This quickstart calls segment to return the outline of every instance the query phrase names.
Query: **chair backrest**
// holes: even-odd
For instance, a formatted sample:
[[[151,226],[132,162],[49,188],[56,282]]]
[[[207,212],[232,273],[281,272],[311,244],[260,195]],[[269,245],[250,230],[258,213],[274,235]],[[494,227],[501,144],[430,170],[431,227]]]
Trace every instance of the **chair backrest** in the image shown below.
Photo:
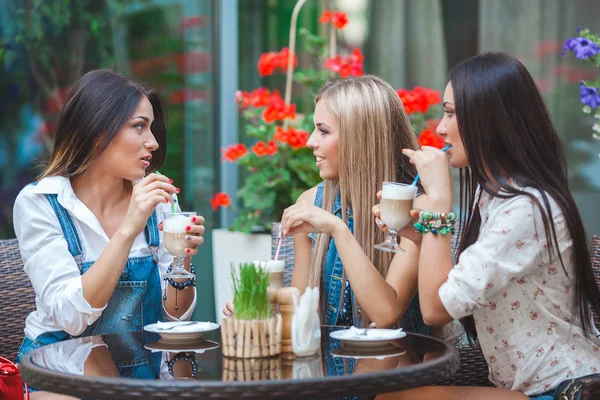
[[[0,355],[14,361],[24,337],[25,318],[36,309],[34,291],[30,281],[23,270],[23,264],[16,238],[7,240],[0,240]]]
[[[594,235],[591,242],[590,247],[590,255],[592,264],[592,268],[593,272],[596,282],[597,286],[600,287],[600,235]],[[600,316],[595,313],[593,314],[595,326],[600,330]]]
[[[294,265],[294,248],[293,237],[289,236],[282,239],[281,247],[279,250],[278,260],[284,261],[284,285],[287,287],[291,285],[291,281]],[[277,252],[277,248],[279,243],[279,239],[280,223],[273,223],[271,230],[272,239],[271,258],[274,259]]]

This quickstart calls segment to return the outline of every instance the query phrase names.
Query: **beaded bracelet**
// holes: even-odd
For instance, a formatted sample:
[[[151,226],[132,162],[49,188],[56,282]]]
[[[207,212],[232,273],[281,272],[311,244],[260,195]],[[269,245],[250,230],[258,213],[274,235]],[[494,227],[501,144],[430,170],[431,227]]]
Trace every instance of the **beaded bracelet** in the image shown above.
[[[175,279],[169,278],[162,278],[166,281],[165,283],[165,287],[163,296],[163,300],[167,300],[167,293],[166,282],[176,289],[175,294],[175,304],[173,308],[177,311],[179,309],[178,304],[178,291],[186,289],[191,286],[195,286],[195,282],[196,278],[194,277],[190,278],[183,282],[177,282],[173,280]],[[190,266],[190,272],[195,275],[195,269],[191,263]],[[167,273],[170,273],[172,270],[172,265],[167,268]]]
[[[184,360],[190,363],[192,367],[192,376],[195,376],[198,370],[195,354],[194,352],[190,355],[184,352],[175,355],[174,357],[167,361],[168,371],[171,376],[174,376],[173,370],[173,366],[177,361]]]
[[[454,226],[457,218],[455,213],[451,212],[447,213],[434,213],[430,211],[424,210],[419,213],[419,221],[413,225],[419,233],[426,233],[430,232],[435,235],[439,232],[441,235],[454,234],[455,230]]]
[[[173,280],[175,279],[169,278],[165,278],[163,279],[168,281],[170,285],[176,289],[182,290],[185,289],[190,286],[195,286],[195,277],[192,277],[183,282],[177,282]],[[195,275],[195,268],[190,263],[190,272]],[[168,267],[167,272],[169,274],[172,270],[172,265]]]

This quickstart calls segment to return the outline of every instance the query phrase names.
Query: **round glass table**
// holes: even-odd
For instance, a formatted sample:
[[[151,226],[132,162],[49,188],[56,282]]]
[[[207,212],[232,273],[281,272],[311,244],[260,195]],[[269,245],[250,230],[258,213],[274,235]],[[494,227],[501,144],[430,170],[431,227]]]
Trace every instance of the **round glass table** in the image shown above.
[[[97,336],[73,339],[43,347],[28,354],[20,361],[23,379],[36,390],[65,394],[81,398],[142,399],[205,398],[215,399],[236,398],[332,398],[369,396],[437,383],[448,378],[459,368],[459,356],[454,346],[431,337],[408,333],[406,337],[393,341],[388,348],[372,351],[356,351],[344,349],[338,340],[332,339],[329,334],[344,327],[323,326],[321,350],[315,356],[291,359],[285,355],[259,359],[239,359],[223,357],[220,345],[220,330],[207,333],[203,339],[182,343],[164,342],[158,335],[145,332]]]

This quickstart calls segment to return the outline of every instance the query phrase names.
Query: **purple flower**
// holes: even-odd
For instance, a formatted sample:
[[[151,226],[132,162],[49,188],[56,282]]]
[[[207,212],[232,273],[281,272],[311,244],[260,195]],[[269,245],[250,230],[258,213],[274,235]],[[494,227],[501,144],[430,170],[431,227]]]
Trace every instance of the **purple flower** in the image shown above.
[[[569,50],[575,53],[577,58],[582,59],[590,58],[597,54],[600,50],[596,43],[588,39],[580,37],[571,38],[566,41],[561,53],[563,56],[565,51]]]
[[[587,105],[593,109],[600,106],[600,95],[597,87],[586,86],[583,81],[580,84],[580,98],[581,102]]]

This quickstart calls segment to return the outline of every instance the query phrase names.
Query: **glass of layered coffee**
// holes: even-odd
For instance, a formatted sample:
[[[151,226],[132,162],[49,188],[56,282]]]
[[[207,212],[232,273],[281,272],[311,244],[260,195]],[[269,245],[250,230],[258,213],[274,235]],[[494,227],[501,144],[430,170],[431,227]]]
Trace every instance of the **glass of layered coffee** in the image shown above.
[[[375,246],[375,249],[389,252],[400,253],[405,252],[398,243],[398,231],[411,222],[410,212],[413,206],[413,201],[417,193],[417,187],[414,185],[385,181],[383,183],[382,197],[380,205],[380,218],[387,227],[387,236],[385,241]]]
[[[165,278],[190,278],[195,276],[191,273],[184,268],[184,258],[186,254],[185,249],[189,247],[189,243],[185,238],[188,233],[185,228],[192,225],[191,218],[197,215],[195,212],[182,212],[176,213],[169,212],[164,213],[163,228],[163,242],[167,251],[173,255],[173,262],[170,270],[165,274]]]

